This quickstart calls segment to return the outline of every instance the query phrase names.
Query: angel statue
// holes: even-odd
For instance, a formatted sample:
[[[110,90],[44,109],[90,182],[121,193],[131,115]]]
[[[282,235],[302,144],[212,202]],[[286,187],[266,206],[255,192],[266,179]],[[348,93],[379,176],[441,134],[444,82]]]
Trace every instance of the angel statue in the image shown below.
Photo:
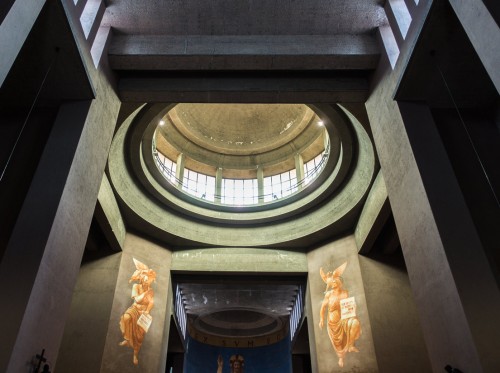
[[[156,272],[143,263],[133,258],[136,269],[128,283],[135,282],[132,287],[131,297],[133,301],[132,305],[124,312],[120,319],[119,324],[123,337],[123,341],[118,344],[121,346],[127,346],[133,349],[133,364],[138,366],[138,354],[142,344],[145,335],[152,321],[151,315],[149,314],[154,304],[154,292],[151,286],[156,278]]]
[[[354,298],[350,298],[347,290],[343,288],[343,282],[342,275],[347,265],[347,261],[332,272],[325,273],[320,267],[320,276],[326,284],[324,296],[320,311],[320,317],[319,326],[321,330],[324,325],[324,318],[325,310],[327,310],[327,331],[333,348],[339,359],[338,363],[340,367],[344,367],[344,358],[347,352],[360,352],[354,345],[361,333],[361,326],[356,314]]]

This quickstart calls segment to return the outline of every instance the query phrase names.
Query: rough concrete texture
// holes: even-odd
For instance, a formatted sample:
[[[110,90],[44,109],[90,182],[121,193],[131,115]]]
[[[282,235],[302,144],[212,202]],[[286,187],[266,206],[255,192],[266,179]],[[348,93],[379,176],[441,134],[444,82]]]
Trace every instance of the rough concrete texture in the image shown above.
[[[381,171],[379,171],[371,188],[355,229],[354,235],[360,254],[369,251],[379,233],[386,221],[390,213],[390,209],[385,182]]]
[[[310,341],[310,345],[315,345],[318,368],[317,372],[378,372],[377,363],[372,336],[369,316],[365,296],[365,292],[359,264],[357,248],[354,237],[351,235],[316,248],[307,254],[308,264],[308,283],[310,287],[311,308],[313,326],[310,332],[315,338]],[[356,304],[356,315],[361,327],[361,335],[354,345],[360,352],[348,352],[344,358],[344,365],[341,369],[338,363],[339,359],[328,336],[326,309],[324,313],[325,323],[321,330],[319,326],[321,305],[325,297],[326,285],[319,274],[322,267],[325,273],[336,270],[346,261],[347,265],[342,275],[344,289],[348,291],[349,297],[354,297]]]
[[[424,17],[415,17],[410,28],[407,41],[393,72],[387,61],[382,61],[377,72],[378,79],[366,105],[372,126],[375,141],[407,267],[433,371],[441,371],[445,365],[449,364],[466,372],[498,372],[497,343],[497,323],[491,321],[496,319],[499,311],[499,293],[464,204],[463,200],[457,192],[457,186],[441,143],[428,111],[420,105],[407,104],[398,106],[392,97],[413,40],[420,30]],[[427,11],[431,2],[422,4],[423,14]],[[406,112],[402,118],[401,107]]]
[[[168,340],[168,327],[170,322],[171,310],[170,303],[167,303],[171,289],[170,279],[171,259],[171,252],[167,249],[135,235],[127,234],[125,239],[111,313],[109,321],[101,368],[100,372],[135,372],[139,369],[143,372],[159,372],[166,362],[167,348],[165,340]],[[139,362],[138,366],[133,365],[133,350],[127,346],[118,346],[123,339],[119,326],[119,319],[132,304],[131,292],[134,282],[128,282],[136,270],[134,258],[156,272],[156,280],[152,285],[154,292],[154,305],[150,313],[153,319],[151,326],[145,336],[138,356]]]
[[[233,247],[231,248],[221,248],[182,250],[176,252],[172,254],[172,270],[185,271],[204,271],[211,272],[215,271],[242,272],[280,272],[303,273],[307,271],[307,261],[306,254],[283,250],[266,249],[244,248]]]
[[[82,57],[92,80],[97,96],[94,101],[66,102],[61,107],[24,204],[12,234],[11,244],[7,247],[0,269],[0,278],[5,286],[4,295],[10,299],[9,306],[5,311],[0,326],[3,331],[2,349],[0,355],[0,370],[19,371],[25,369],[27,362],[44,347],[49,361],[55,363],[79,268],[111,140],[119,106],[119,102],[103,71],[94,70],[90,54],[83,53]],[[78,42],[84,43],[83,35],[74,30]],[[23,279],[19,278],[18,269],[23,268]]]
[[[380,0],[316,0],[312,3],[289,0],[255,0],[251,2],[236,2],[232,0],[220,0],[208,3],[195,0],[165,2],[161,0],[138,1],[134,0],[122,0],[109,3],[103,24],[114,28],[121,34],[158,35],[304,35],[369,34],[377,27],[386,22],[385,14]]]
[[[113,69],[136,70],[198,70],[201,66],[208,70],[224,70],[229,66],[236,70],[270,70],[305,69],[309,70],[340,69],[375,69],[380,53],[378,43],[373,35],[344,35],[327,36],[323,35],[300,35],[286,36],[282,35],[250,36],[221,36],[213,35],[209,36],[121,35],[114,38],[110,47],[110,63]]]
[[[125,122],[117,132],[110,154],[109,161],[110,179],[121,200],[131,209],[138,220],[148,224],[157,231],[159,230],[166,233],[162,238],[168,239],[166,234],[172,234],[180,238],[211,245],[251,247],[267,245],[281,244],[315,234],[322,230],[331,235],[333,225],[345,230],[344,219],[364,197],[372,180],[375,164],[373,149],[369,138],[359,122],[347,112],[343,111],[352,122],[357,139],[358,147],[357,163],[353,167],[351,177],[337,194],[327,202],[297,219],[285,221],[275,221],[271,224],[257,227],[221,226],[210,226],[187,217],[194,214],[214,220],[229,222],[240,221],[257,222],[277,220],[280,214],[288,214],[296,209],[303,209],[306,204],[311,203],[335,180],[336,173],[332,172],[322,186],[300,200],[273,210],[250,212],[252,213],[213,211],[186,202],[169,193],[150,175],[145,166],[141,165],[147,179],[144,183],[154,186],[156,196],[166,200],[177,209],[182,208],[189,215],[183,216],[173,209],[161,205],[149,195],[144,194],[126,168],[123,148],[128,126]],[[346,151],[351,144],[346,142]]]
[[[72,372],[77,373],[96,372],[100,370],[113,298],[116,286],[116,282],[122,254],[117,253],[106,257],[88,261],[82,265],[74,291],[69,316],[67,320],[57,362],[57,370],[63,372]]]
[[[112,248],[117,251],[122,249],[126,232],[126,228],[117,203],[116,199],[106,174],[104,174],[99,191],[95,214],[95,216],[109,243]]]
[[[226,102],[239,103],[306,103],[310,104],[340,102],[350,102],[357,103],[366,101],[368,89],[368,80],[363,76],[336,77],[332,76],[306,79],[299,73],[278,77],[226,77],[222,80],[215,77],[192,77],[183,75],[178,77],[155,77],[133,76],[120,78],[119,86],[120,96],[123,101],[140,103],[149,102],[178,102],[181,96],[182,102],[199,103],[222,103]],[[273,62],[281,66],[288,61],[286,56],[273,57]],[[290,70],[295,67],[289,66]]]
[[[431,371],[431,368],[424,341],[412,292],[404,265],[402,256],[395,259],[393,255],[375,259],[359,256],[360,265],[368,308],[379,371],[384,372],[409,372],[418,373]]]

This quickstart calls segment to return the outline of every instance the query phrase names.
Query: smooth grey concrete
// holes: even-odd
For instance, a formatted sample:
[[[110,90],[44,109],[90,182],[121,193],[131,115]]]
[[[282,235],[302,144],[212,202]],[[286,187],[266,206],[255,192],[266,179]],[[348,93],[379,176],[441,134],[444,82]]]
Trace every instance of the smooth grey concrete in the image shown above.
[[[390,207],[385,182],[381,171],[379,171],[373,183],[356,226],[354,233],[355,240],[360,254],[367,253],[371,248],[375,240],[378,236],[386,221],[390,214]]]
[[[500,53],[497,47],[492,47],[500,45],[500,28],[482,0],[450,0],[450,3],[457,15],[473,46],[498,92],[500,92]]]
[[[452,167],[441,140],[429,108],[421,104],[400,103],[399,107],[412,148],[421,178],[432,212],[432,219],[437,228],[440,242],[427,248],[429,254],[436,252],[436,259],[445,254],[446,266],[438,260],[431,264],[424,258],[414,258],[415,252],[409,253],[405,250],[405,257],[412,261],[422,269],[426,266],[431,271],[442,272],[443,278],[448,283],[436,285],[436,297],[441,290],[441,296],[447,295],[443,307],[442,316],[448,324],[441,324],[441,329],[453,328],[453,333],[460,333],[455,337],[465,345],[470,342],[477,352],[482,371],[493,372],[500,370],[500,362],[497,358],[497,352],[500,348],[500,342],[496,338],[500,333],[500,323],[490,323],[500,312],[500,295],[495,275],[487,257]],[[469,341],[460,334],[464,331],[456,331],[461,320],[464,330],[467,326],[471,333]],[[436,313],[426,309],[421,316],[439,321]],[[449,338],[451,334],[447,330],[441,338]],[[438,327],[428,321],[426,328]],[[421,282],[420,278],[413,277],[412,280]],[[419,291],[415,290],[418,298],[422,297]],[[457,320],[450,317],[456,312]],[[472,366],[465,369],[473,371]],[[434,346],[439,344],[433,339]]]
[[[411,372],[415,373],[430,372],[431,368],[426,349],[412,292],[404,264],[402,254],[389,256],[381,254],[373,258],[369,257],[359,256],[359,260],[375,348],[379,372]]]
[[[138,1],[134,0],[111,1],[103,23],[114,28],[121,34],[160,35],[310,35],[369,34],[386,20],[380,0],[316,0],[312,3],[288,0],[255,0],[251,2],[236,2],[232,0],[220,0],[216,2],[207,3],[196,1],[181,2],[175,1],[165,3],[161,0]]]
[[[18,370],[40,349],[45,348],[49,359],[53,361],[57,355],[58,344],[64,324],[56,321],[65,318],[65,313],[70,301],[72,288],[81,258],[88,228],[82,230],[80,226],[82,222],[76,219],[77,223],[69,226],[66,225],[74,209],[83,207],[83,212],[91,215],[94,210],[80,205],[85,199],[86,195],[72,201],[74,182],[80,178],[74,176],[75,168],[72,163],[90,105],[89,101],[65,104],[60,109],[41,159],[8,244],[0,268],[0,278],[6,286],[4,293],[10,300],[1,320],[3,344],[0,363],[0,370]],[[23,268],[23,277],[19,276],[19,268]],[[48,338],[50,334],[59,338]],[[65,187],[68,180],[71,186]],[[74,248],[70,252],[67,247]],[[57,163],[57,168],[51,167]]]
[[[138,372],[163,372],[166,363],[168,334],[171,314],[171,304],[166,301],[172,299],[170,294],[171,288],[170,276],[171,262],[171,251],[144,238],[127,233],[121,258],[111,312],[107,327],[107,333],[100,372]],[[136,270],[133,258],[138,260],[156,272],[156,279],[152,286],[154,293],[154,305],[150,312],[153,320],[149,330],[145,336],[138,357],[140,365],[136,366],[132,362],[133,351],[130,347],[118,345],[123,339],[119,326],[119,321],[124,312],[132,305],[131,293],[133,284],[129,280]]]
[[[356,140],[345,141],[342,145],[343,157],[349,157],[349,151],[353,141],[357,141],[358,147],[357,162],[353,164],[351,178],[345,181],[344,187],[332,198],[317,208],[309,211],[298,219],[284,220],[283,217],[305,209],[308,204],[317,204],[319,199],[332,183],[340,182],[342,178],[336,181],[336,176],[349,170],[339,163],[322,185],[301,199],[272,210],[247,212],[239,211],[219,211],[195,205],[179,198],[168,192],[147,170],[142,159],[139,166],[143,171],[146,178],[143,182],[144,186],[155,187],[151,194],[157,197],[153,199],[140,189],[125,166],[124,150],[123,149],[125,136],[134,116],[121,126],[115,137],[109,157],[110,180],[118,194],[118,198],[127,206],[127,210],[135,223],[139,222],[140,229],[146,229],[148,234],[176,246],[185,244],[187,239],[191,247],[203,245],[252,247],[265,245],[287,247],[293,244],[305,247],[351,228],[356,217],[353,208],[359,207],[367,192],[374,174],[375,162],[372,146],[368,136],[358,121],[349,113],[340,108],[330,111],[325,108],[315,107],[319,114],[327,111],[331,121],[343,121],[342,116],[346,115],[355,128]],[[262,226],[237,226],[238,223],[271,222]],[[204,224],[192,218],[193,216],[212,222],[221,222],[218,226]],[[338,126],[336,131],[346,131],[343,127]],[[134,135],[142,138],[142,132]],[[181,211],[188,215],[181,215],[176,211]],[[157,203],[160,198],[165,205]],[[338,147],[332,151],[341,151]],[[152,115],[151,120],[157,118]]]
[[[172,255],[172,270],[181,271],[226,272],[279,272],[302,273],[307,272],[307,262],[306,255],[302,253],[284,250],[230,247],[232,248],[219,248],[183,250],[175,251]]]
[[[39,14],[46,0],[17,0],[12,5],[7,15],[0,25],[0,44],[2,47],[2,51],[0,54],[0,88],[4,81],[25,41]]]
[[[93,258],[93,253],[86,253],[73,294],[70,311],[66,324],[57,362],[57,371],[79,373],[98,372],[100,368],[111,310],[121,256],[120,252],[104,257]]]
[[[324,77],[316,78],[308,76],[301,77],[299,72],[281,77],[236,77],[226,76],[223,80],[210,77],[157,77],[153,78],[129,76],[121,78],[119,84],[120,97],[123,101],[143,103],[148,102],[178,102],[181,98],[183,103],[257,103],[302,103],[311,104],[341,102],[362,102],[366,100],[369,87],[367,77]]]
[[[119,109],[111,100],[97,100],[92,102],[67,103],[62,106],[15,227],[0,267],[0,277],[4,284],[11,284],[19,268],[23,268],[23,276],[16,285],[8,286],[5,293],[11,300],[2,324],[4,342],[2,352],[1,367],[14,370],[18,369],[39,350],[44,347],[51,362],[56,360],[65,320],[92,216],[113,129],[112,122]]]
[[[116,251],[120,251],[123,247],[126,231],[126,227],[122,217],[113,191],[106,174],[104,174],[102,180],[98,195],[95,213],[95,216],[111,248]]]
[[[315,343],[316,337],[313,316],[313,311],[311,295],[310,285],[308,281],[306,288],[305,297],[304,317],[307,317],[308,334],[310,354],[311,364],[311,369],[313,373],[318,373],[318,357]]]
[[[433,372],[440,372],[447,363],[465,372],[497,372],[500,363],[495,355],[498,350],[498,324],[494,321],[500,311],[498,288],[479,241],[428,108],[421,104],[397,103],[392,99],[395,87],[408,57],[414,39],[419,33],[424,17],[414,18],[405,45],[393,72],[387,61],[382,61],[377,72],[374,88],[366,105],[403,252]],[[422,3],[424,15],[430,3]]]
[[[373,35],[334,35],[330,36],[318,35],[271,35],[261,36],[251,35],[227,36],[213,35],[187,36],[143,35],[120,35],[114,37],[109,50],[109,59],[112,68],[118,70],[199,70],[201,66],[205,70],[225,70],[229,66],[235,70],[293,70],[358,69],[375,69],[380,54],[379,47]]]
[[[0,354],[0,371],[21,371],[32,358],[43,349],[52,366],[56,361],[66,319],[92,216],[119,107],[117,98],[103,73],[94,70],[89,53],[82,53],[82,57],[99,97],[95,100],[69,101],[61,105],[51,133],[46,145],[4,255],[0,268],[0,278],[5,287],[5,296],[9,298],[9,303],[0,322],[2,333],[2,348]],[[16,2],[12,8],[22,6],[28,17],[17,13],[15,22],[25,28],[24,20],[29,20],[38,10],[39,2],[34,3]],[[82,35],[73,29],[78,43]],[[10,34],[2,30],[2,38]]]

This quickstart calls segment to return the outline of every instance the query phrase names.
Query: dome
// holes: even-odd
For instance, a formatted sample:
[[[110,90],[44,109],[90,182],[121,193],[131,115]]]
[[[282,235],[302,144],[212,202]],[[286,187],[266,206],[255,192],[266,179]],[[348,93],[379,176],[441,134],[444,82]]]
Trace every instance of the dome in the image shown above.
[[[364,128],[351,113],[339,105],[265,104],[157,104],[145,104],[128,117],[118,129],[110,151],[109,168],[110,179],[130,222],[138,230],[175,246],[228,246],[257,247],[261,246],[288,247],[310,245],[332,235],[352,228],[374,174],[375,160],[372,144]]]

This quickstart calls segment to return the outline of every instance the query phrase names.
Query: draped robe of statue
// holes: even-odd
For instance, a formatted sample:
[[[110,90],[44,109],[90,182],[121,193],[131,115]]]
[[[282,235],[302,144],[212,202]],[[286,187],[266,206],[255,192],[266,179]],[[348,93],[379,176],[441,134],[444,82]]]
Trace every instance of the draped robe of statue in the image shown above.
[[[154,305],[154,292],[151,286],[156,278],[156,272],[148,267],[143,263],[133,258],[137,270],[134,273],[128,282],[138,282],[133,285],[131,297],[133,301],[132,305],[124,312],[120,318],[119,325],[123,338],[122,342],[119,343],[120,346],[127,346],[133,349],[133,365],[139,365],[138,354],[143,342],[146,333],[152,320],[150,312]],[[141,323],[138,322],[141,316],[145,316],[140,320]]]
[[[361,333],[361,328],[359,320],[356,316],[341,319],[341,300],[349,297],[348,291],[343,288],[343,281],[341,276],[348,262],[346,262],[334,271],[325,274],[321,267],[320,274],[322,278],[327,285],[324,298],[320,311],[320,321],[319,325],[322,330],[323,327],[325,310],[327,310],[327,329],[329,338],[333,348],[339,359],[338,363],[342,368],[344,363],[344,358],[347,352],[356,352],[360,351],[354,345]]]
[[[138,352],[142,344],[145,334],[145,330],[138,325],[138,320],[141,315],[141,313],[147,310],[154,297],[153,290],[150,288],[140,301],[135,301],[125,312],[120,319],[120,328],[124,340],[128,341],[128,346]],[[140,295],[144,293],[141,284],[134,284],[132,294]],[[128,318],[124,315],[130,316]]]

